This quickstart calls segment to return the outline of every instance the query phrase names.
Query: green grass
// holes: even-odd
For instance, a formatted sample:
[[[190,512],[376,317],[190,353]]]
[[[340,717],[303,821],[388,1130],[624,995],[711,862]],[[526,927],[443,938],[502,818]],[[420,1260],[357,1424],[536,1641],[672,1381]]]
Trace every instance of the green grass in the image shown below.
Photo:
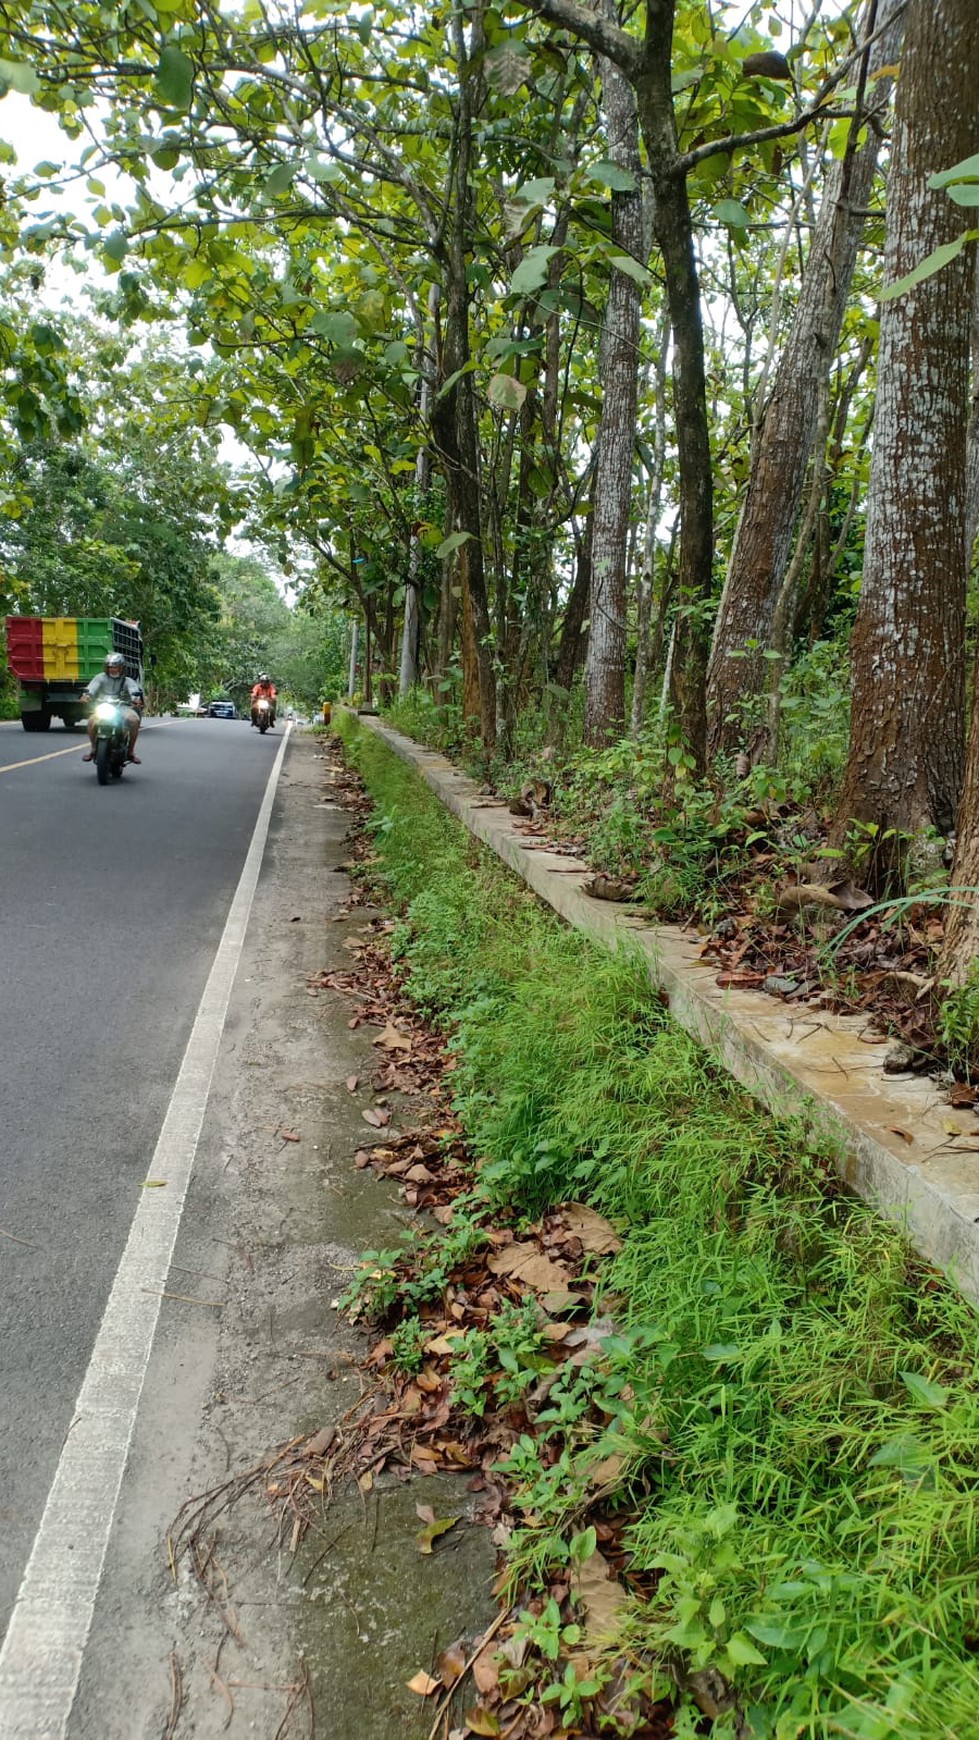
[[[554,1433],[561,1452],[554,1476],[531,1444],[511,1469],[517,1498],[534,1517],[512,1541],[514,1578],[540,1573],[581,1526],[587,1463],[615,1448],[627,1456],[622,1495],[634,1565],[660,1578],[650,1601],[629,1622],[638,1660],[718,1668],[737,1691],[744,1732],[773,1738],[851,1736],[856,1740],[960,1740],[979,1735],[979,1467],[979,1338],[971,1308],[911,1255],[899,1235],[839,1188],[829,1161],[808,1151],[801,1129],[769,1120],[667,1017],[636,960],[606,954],[568,930],[466,836],[425,788],[368,732],[354,730],[351,750],[381,809],[376,834],[382,876],[404,918],[394,938],[414,996],[455,1034],[457,1105],[481,1167],[479,1194],[533,1215],[569,1197],[590,1202],[628,1230],[623,1250],[605,1275],[603,1303],[620,1330],[604,1365],[606,1427],[596,1430],[594,1396],[571,1396]],[[695,1705],[682,1700],[678,1733],[697,1733]],[[714,1736],[735,1736],[734,1714],[716,1720]]]

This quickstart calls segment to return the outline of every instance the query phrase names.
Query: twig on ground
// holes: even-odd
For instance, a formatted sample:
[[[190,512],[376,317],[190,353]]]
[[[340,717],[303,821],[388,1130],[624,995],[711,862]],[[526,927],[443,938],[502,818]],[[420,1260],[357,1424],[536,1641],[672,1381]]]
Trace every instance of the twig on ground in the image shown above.
[[[449,1689],[439,1707],[427,1740],[437,1740],[437,1732],[444,1715],[448,1709],[453,1695],[484,1649],[510,1615],[511,1609],[507,1607],[502,1609],[490,1626],[486,1629],[474,1647],[460,1674]]]
[[[171,1699],[167,1723],[163,1740],[173,1740],[184,1700],[184,1693],[181,1669],[177,1653],[174,1648],[169,1655]]]

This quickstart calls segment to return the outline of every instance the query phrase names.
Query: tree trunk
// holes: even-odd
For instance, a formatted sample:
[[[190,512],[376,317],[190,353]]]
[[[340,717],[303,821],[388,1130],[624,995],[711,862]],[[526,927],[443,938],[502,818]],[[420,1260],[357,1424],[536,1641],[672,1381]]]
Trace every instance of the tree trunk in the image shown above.
[[[963,771],[966,439],[972,264],[965,253],[903,294],[882,303],[875,434],[869,489],[863,588],[852,643],[852,738],[832,843],[842,843],[850,817],[876,826],[879,847],[870,877],[877,889],[891,885],[901,869],[900,838],[883,841],[884,833],[910,834],[932,825],[947,833],[955,817]],[[973,149],[979,115],[979,44],[973,0],[915,0],[910,13],[897,102],[887,202],[886,281],[901,278],[962,229],[961,215],[943,192],[928,189],[928,175],[963,158]]]
[[[863,146],[857,149],[858,121],[850,128],[854,151],[830,167],[797,304],[753,449],[748,488],[715,623],[708,675],[708,748],[711,758],[720,750],[735,751],[742,743],[744,701],[763,693],[773,617],[787,566],[817,426],[821,387],[836,351],[878,156],[879,132],[871,120]],[[893,63],[900,50],[903,14],[868,49],[867,78]],[[901,5],[901,0],[870,0],[865,20],[870,33]],[[890,79],[873,82],[870,100],[873,118],[889,101]]]
[[[637,594],[637,648],[630,722],[630,736],[637,737],[645,721],[646,694],[652,652],[651,631],[658,529],[661,513],[666,450],[666,372],[669,337],[668,310],[660,326],[654,377],[655,426],[654,445],[649,475],[644,534],[644,542]]]
[[[637,416],[641,291],[633,278],[613,267],[599,348],[602,409],[594,493],[590,624],[585,672],[584,742],[600,748],[622,736],[625,728],[626,574]],[[633,177],[632,189],[612,192],[612,240],[617,249],[642,264],[644,238],[636,96],[624,73],[608,59],[601,60],[602,96],[609,159]],[[613,0],[604,0],[605,15],[615,18]]]
[[[713,484],[707,409],[702,313],[686,175],[678,160],[676,127],[671,82],[674,0],[647,0],[644,65],[636,85],[640,122],[647,150],[654,201],[654,230],[663,261],[674,344],[674,418],[679,467],[680,546],[677,611],[669,692],[677,729],[694,758],[698,774],[704,771],[706,754],[706,678],[708,647],[706,615],[712,588],[713,542]]]
[[[418,682],[421,629],[421,587],[420,576],[422,556],[420,516],[428,495],[430,483],[430,458],[428,446],[423,439],[417,454],[415,466],[415,519],[410,533],[409,568],[405,595],[403,631],[398,693],[403,696]],[[432,394],[432,360],[423,321],[420,315],[416,335],[416,363],[420,378],[418,406],[421,428],[426,429],[430,413]],[[432,283],[429,292],[429,311],[433,324],[439,301],[439,287]]]
[[[478,682],[480,728],[483,752],[487,757],[495,746],[496,704],[491,622],[484,567],[480,499],[477,407],[470,374],[464,371],[470,355],[469,320],[471,302],[466,270],[472,242],[472,193],[470,173],[472,151],[473,61],[466,49],[462,9],[457,7],[452,18],[459,82],[458,111],[456,118],[452,216],[446,263],[446,315],[441,368],[443,382],[454,378],[452,385],[434,400],[432,426],[445,476],[450,526],[468,535],[459,552],[458,568],[463,600],[463,619],[470,610],[472,633],[468,648]],[[482,46],[481,13],[472,22],[474,52]],[[464,669],[468,659],[464,637]]]

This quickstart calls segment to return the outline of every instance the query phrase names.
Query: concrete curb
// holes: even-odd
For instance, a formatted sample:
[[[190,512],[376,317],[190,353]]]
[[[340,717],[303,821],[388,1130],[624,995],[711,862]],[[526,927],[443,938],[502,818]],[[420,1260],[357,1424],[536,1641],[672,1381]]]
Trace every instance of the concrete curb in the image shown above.
[[[883,1075],[883,1046],[872,1042],[864,1020],[801,1007],[789,1015],[784,1005],[759,992],[722,990],[715,984],[716,968],[700,959],[700,941],[676,926],[648,927],[624,906],[591,898],[581,891],[592,872],[582,861],[537,847],[520,828],[503,801],[480,796],[476,784],[440,755],[424,749],[372,717],[349,714],[419,774],[451,812],[569,924],[611,949],[625,944],[644,953],[652,982],[668,994],[671,1015],[775,1115],[801,1117],[813,1140],[831,1153],[846,1184],[902,1229],[918,1254],[941,1269],[972,1304],[979,1304],[979,1137],[973,1115],[951,1108],[932,1079]]]

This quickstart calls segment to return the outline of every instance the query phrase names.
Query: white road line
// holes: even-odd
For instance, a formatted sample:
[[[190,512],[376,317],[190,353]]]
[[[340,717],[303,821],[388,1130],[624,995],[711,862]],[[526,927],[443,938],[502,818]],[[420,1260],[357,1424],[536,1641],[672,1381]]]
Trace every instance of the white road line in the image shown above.
[[[164,1288],[194,1162],[226,1014],[262,862],[274,798],[290,730],[288,725],[271,772],[248,852],[147,1176],[166,1181],[166,1188],[143,1191],[120,1262],[0,1656],[0,1735],[5,1740],[62,1740],[73,1705],[103,1565],[161,1305],[159,1290]]]

